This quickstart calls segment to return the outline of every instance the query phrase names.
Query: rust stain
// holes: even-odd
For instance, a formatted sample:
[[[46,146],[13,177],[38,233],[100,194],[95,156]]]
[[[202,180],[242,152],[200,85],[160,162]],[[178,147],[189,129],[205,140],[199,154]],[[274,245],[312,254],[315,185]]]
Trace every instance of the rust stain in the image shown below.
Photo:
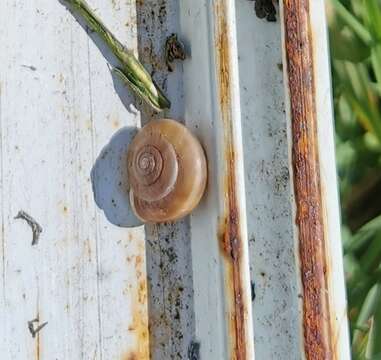
[[[40,335],[38,332],[37,336],[36,345],[36,359],[39,360],[40,358],[41,351],[40,350]]]
[[[134,338],[134,345],[122,356],[122,360],[150,360],[149,335],[148,317],[147,288],[147,280],[145,274],[145,268],[146,266],[144,258],[145,249],[143,247],[142,251],[139,246],[136,255],[131,255],[126,258],[128,264],[133,265],[136,273],[137,282],[134,286],[128,285],[123,294],[129,294],[133,293],[132,303],[130,305],[132,313],[132,320],[128,328],[128,330]],[[143,236],[135,236],[129,232],[128,240],[137,243],[144,242]]]
[[[140,360],[140,358],[135,353],[131,353],[126,355],[121,359],[124,360]]]
[[[110,121],[111,125],[114,129],[118,129],[120,126],[120,122],[119,118],[117,114],[109,114],[108,116],[107,114],[107,119]]]
[[[133,316],[132,317],[132,321],[127,330],[135,335],[135,344],[132,351],[128,351],[122,358],[128,360],[132,359],[141,360],[149,360],[149,341],[148,324],[147,301],[147,290],[146,279],[140,281],[137,290],[137,294],[133,300],[132,309]]]
[[[41,353],[40,338],[40,332],[37,332],[36,335],[36,360],[40,360]],[[40,316],[39,305],[37,305],[37,312],[36,319],[40,319]],[[39,302],[39,300],[36,301]]]
[[[296,223],[299,229],[299,247],[302,285],[303,289],[303,312],[304,346],[306,359],[331,359],[338,358],[335,353],[333,343],[334,335],[331,326],[328,292],[328,266],[326,256],[322,196],[320,179],[317,137],[317,122],[315,101],[314,78],[313,47],[310,18],[309,0],[284,0],[285,43],[292,122],[292,157],[294,176],[294,183],[297,213],[296,218]]]
[[[68,207],[63,201],[59,201],[58,204],[59,209],[62,214],[62,215],[67,216],[69,212],[69,208]]]
[[[219,235],[220,246],[225,259],[227,272],[226,281],[230,304],[230,327],[232,346],[231,360],[245,360],[249,355],[247,352],[247,308],[248,304],[245,304],[245,300],[242,277],[243,266],[242,261],[242,240],[240,229],[240,219],[237,195],[236,172],[235,167],[236,159],[235,146],[233,136],[233,129],[231,107],[231,94],[230,51],[228,35],[229,31],[226,15],[226,4],[224,1],[216,1],[215,11],[217,28],[217,41],[216,45],[217,51],[218,81],[219,99],[224,129],[224,145],[226,168],[226,172],[224,182],[225,194],[225,202],[224,217],[220,220]]]
[[[88,260],[90,263],[92,260],[92,251],[91,242],[89,238],[87,238],[84,245],[84,249],[86,254],[87,254]]]

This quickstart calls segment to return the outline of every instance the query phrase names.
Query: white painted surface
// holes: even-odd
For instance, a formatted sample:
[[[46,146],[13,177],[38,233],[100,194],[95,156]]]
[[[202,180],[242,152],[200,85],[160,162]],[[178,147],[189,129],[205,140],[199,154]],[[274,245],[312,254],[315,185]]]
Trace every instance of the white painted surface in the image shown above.
[[[184,65],[185,120],[187,125],[196,133],[203,143],[209,162],[209,176],[207,196],[191,217],[192,264],[193,268],[195,331],[196,340],[201,344],[200,359],[231,359],[238,358],[253,359],[254,356],[249,267],[243,158],[239,80],[235,5],[235,1],[229,0],[206,1],[202,0],[187,0],[182,2],[180,9],[182,33],[187,44],[190,44],[191,58]],[[227,139],[231,133],[235,157],[233,181],[239,222],[239,235],[242,242],[241,253],[241,275],[242,299],[235,299],[229,289],[232,285],[226,258],[230,258],[230,254],[224,254],[219,236],[224,223],[229,200],[226,183],[229,176],[229,167],[226,156],[229,150]],[[241,335],[244,339],[244,350],[238,351],[234,347],[235,335],[230,322],[234,316],[234,309],[240,301],[247,306],[247,312],[242,320],[245,330]],[[219,45],[224,46],[221,52],[226,54],[228,86],[225,90],[228,104],[225,109],[220,101],[222,82],[220,77],[226,75],[219,72]],[[226,24],[226,34],[221,34],[221,24]],[[226,41],[218,42],[226,35]],[[219,19],[223,14],[225,18]]]
[[[282,47],[279,14],[275,23],[270,23],[263,19],[258,19],[255,15],[253,3],[246,0],[238,0],[237,5],[237,22],[243,137],[245,160],[246,190],[251,279],[255,285],[255,298],[253,305],[255,351],[257,359],[285,359],[284,354],[288,354],[287,359],[298,359],[300,355],[301,340],[299,324],[300,318],[298,306],[298,267],[294,253],[294,244],[292,206],[293,199],[291,190],[288,151],[287,127],[282,66]]]
[[[227,3],[229,8],[233,52],[234,102],[235,135],[240,153],[240,106],[242,117],[242,139],[244,147],[245,179],[243,179],[241,153],[238,162],[241,208],[245,218],[244,190],[246,197],[251,278],[255,283],[256,297],[252,307],[255,350],[257,359],[300,359],[301,325],[298,304],[298,276],[294,248],[292,208],[293,200],[290,186],[284,88],[282,83],[280,23],[271,24],[256,18],[252,1],[163,0],[127,1],[88,0],[121,41],[136,51],[175,104],[166,115],[186,122],[202,141],[208,154],[211,179],[208,193],[201,205],[190,218],[180,222],[130,230],[113,225],[124,224],[124,184],[118,189],[125,148],[122,143],[133,126],[151,119],[151,113],[144,108],[143,115],[129,107],[132,102],[140,108],[131,94],[112,79],[102,53],[59,0],[2,0],[0,4],[0,167],[1,224],[0,353],[3,360],[46,359],[119,359],[126,360],[134,352],[139,360],[148,359],[147,322],[147,301],[150,319],[151,355],[154,360],[186,359],[191,341],[200,342],[202,359],[227,359],[228,339],[223,263],[217,241],[218,219],[223,206],[219,175],[223,173],[215,68],[213,3]],[[329,145],[321,147],[322,171],[326,191],[328,228],[334,259],[342,259],[338,237],[338,206],[336,190],[332,180],[335,176],[326,39],[321,1],[317,1],[313,25],[316,29],[319,70],[318,106],[322,109],[318,136],[329,138]],[[168,75],[163,55],[164,39],[173,32],[178,32],[191,55],[183,64],[176,63],[175,72]],[[345,301],[343,285],[333,289],[335,305],[344,317],[338,319],[340,348],[345,355],[349,348],[345,331]],[[39,245],[31,248],[31,230],[23,221],[12,219],[21,208],[41,222],[43,230]],[[26,324],[38,314],[41,322],[49,323],[34,340]],[[94,180],[101,190],[99,200],[105,213],[95,205],[90,176],[92,168],[100,164]],[[343,283],[341,260],[334,261],[332,283]],[[236,6],[238,58],[234,42],[234,2]],[[250,287],[247,271],[244,287],[247,300]],[[145,294],[146,262],[149,288],[148,301]],[[35,71],[21,65],[36,67]]]
[[[328,246],[326,254],[329,271],[328,273],[329,305],[331,309],[331,325],[334,330],[334,340],[339,358],[344,360],[351,359],[347,310],[346,291],[344,277],[343,255],[340,226],[340,214],[338,192],[338,185],[335,160],[334,126],[329,55],[328,36],[324,0],[310,1],[311,11],[311,23],[314,48],[314,53],[316,84],[316,95],[315,99],[317,110],[318,140],[323,207],[323,212],[325,223],[325,234]]]
[[[138,344],[147,326],[146,300],[144,296],[145,281],[144,233],[142,229],[126,230],[110,224],[94,203],[90,172],[99,153],[117,131],[125,126],[137,125],[139,118],[126,110],[115,91],[112,79],[103,56],[66,8],[57,1],[47,0],[23,1],[7,0],[0,3],[1,76],[1,209],[2,279],[1,296],[1,332],[0,351],[2,359],[118,359],[132,351],[136,352],[139,359],[144,359],[148,343]],[[134,7],[127,2],[120,2],[114,7],[101,0],[94,0],[90,3],[98,9],[105,21],[128,46],[136,48],[136,32],[126,31],[125,23],[135,21]],[[31,230],[26,224],[12,218],[23,208],[41,223],[43,230],[39,245],[31,248]],[[27,329],[27,322],[38,315],[41,322],[49,321],[47,325],[34,340]],[[23,65],[36,67],[34,72]]]

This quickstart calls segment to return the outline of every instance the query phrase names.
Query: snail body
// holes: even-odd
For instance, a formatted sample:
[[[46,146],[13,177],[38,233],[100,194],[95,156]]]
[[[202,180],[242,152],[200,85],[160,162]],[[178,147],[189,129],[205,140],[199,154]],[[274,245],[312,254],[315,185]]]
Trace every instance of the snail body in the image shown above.
[[[205,190],[207,178],[207,164],[205,154],[202,147],[196,138],[185,126],[171,119],[162,119],[157,121],[152,121],[140,130],[131,143],[128,152],[128,175],[130,187],[130,199],[133,210],[138,217],[145,222],[163,222],[177,220],[189,214],[199,203]]]

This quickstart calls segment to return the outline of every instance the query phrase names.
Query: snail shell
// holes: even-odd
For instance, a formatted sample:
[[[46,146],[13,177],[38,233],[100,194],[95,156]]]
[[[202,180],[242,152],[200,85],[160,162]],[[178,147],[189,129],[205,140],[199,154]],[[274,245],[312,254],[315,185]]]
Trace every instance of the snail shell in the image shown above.
[[[128,173],[130,188],[130,198],[132,207],[136,215],[145,222],[161,222],[177,220],[189,214],[199,203],[205,190],[207,178],[207,165],[203,148],[193,134],[183,125],[173,120],[167,119],[162,119],[157,121],[152,121],[141,129],[131,143],[128,152]]]

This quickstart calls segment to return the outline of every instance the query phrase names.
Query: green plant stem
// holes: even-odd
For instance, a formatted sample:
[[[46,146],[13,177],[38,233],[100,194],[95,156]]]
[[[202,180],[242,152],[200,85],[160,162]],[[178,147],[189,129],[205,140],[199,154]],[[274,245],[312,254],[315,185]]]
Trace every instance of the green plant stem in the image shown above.
[[[374,315],[372,323],[372,326],[370,330],[369,338],[366,351],[366,358],[369,359],[379,359],[381,354],[381,340],[380,342],[381,336],[381,301],[380,301]]]
[[[367,28],[370,29],[371,32],[373,36],[377,41],[381,40],[381,13],[379,4],[379,0],[366,0],[362,3],[364,4],[365,16],[365,20],[368,24]]]
[[[357,326],[366,326],[369,321],[371,321],[380,305],[381,295],[381,284],[375,284],[369,292],[364,302],[357,320]],[[361,331],[355,329],[353,336],[353,346],[355,354],[358,354],[362,351],[360,351],[363,335]]]
[[[63,0],[71,6],[73,10],[81,16],[86,22],[90,29],[94,31],[103,39],[117,59],[121,62],[121,67],[116,70],[118,75],[124,74],[120,76],[139,96],[156,110],[161,111],[167,108],[170,108],[170,103],[159,87],[154,82],[151,76],[131,51],[127,50],[121,43],[106,27],[90,8],[85,0]]]

